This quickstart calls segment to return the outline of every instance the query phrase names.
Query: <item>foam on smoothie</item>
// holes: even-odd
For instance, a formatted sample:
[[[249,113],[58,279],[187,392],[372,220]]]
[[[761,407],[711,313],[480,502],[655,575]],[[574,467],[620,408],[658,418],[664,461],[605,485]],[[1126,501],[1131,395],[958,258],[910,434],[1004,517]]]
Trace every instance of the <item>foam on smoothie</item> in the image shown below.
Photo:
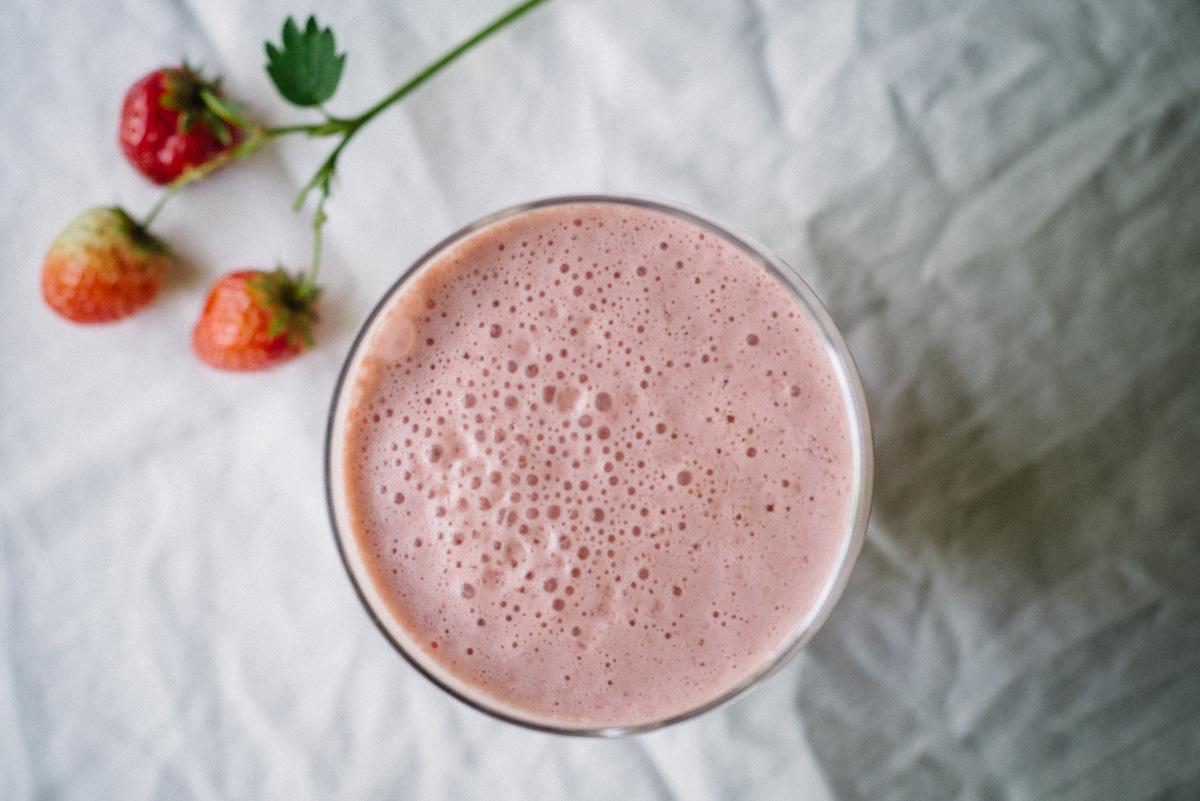
[[[813,323],[782,287],[734,244],[704,228],[660,212],[621,204],[591,203],[534,210],[486,227],[434,259],[406,284],[383,312],[351,381],[342,463],[348,519],[372,581],[414,648],[480,694],[535,717],[578,725],[628,725],[677,714],[714,699],[752,675],[787,641],[827,582],[847,527],[853,466],[847,409],[833,367]]]

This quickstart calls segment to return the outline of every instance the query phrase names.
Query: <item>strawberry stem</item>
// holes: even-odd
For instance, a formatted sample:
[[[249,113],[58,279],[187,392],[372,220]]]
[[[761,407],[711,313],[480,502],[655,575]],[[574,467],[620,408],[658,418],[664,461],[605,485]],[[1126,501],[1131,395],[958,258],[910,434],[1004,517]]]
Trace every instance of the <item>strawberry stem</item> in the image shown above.
[[[324,209],[324,205],[330,193],[330,175],[327,175],[321,183],[321,193],[314,212],[312,224],[313,234],[312,252],[309,269],[302,278],[302,287],[306,290],[314,288],[322,252],[322,230],[327,218]]]
[[[356,124],[347,134],[347,139],[362,125],[424,83],[470,49],[546,0],[526,0],[499,17],[495,20],[427,66],[413,77],[358,117],[353,120]]]
[[[305,133],[311,136],[324,135],[333,135],[341,131],[323,131],[327,124],[323,122],[314,124],[296,124],[284,126],[276,126],[265,129],[264,132],[268,137],[275,137],[297,133]]]
[[[182,187],[172,183],[166,189],[143,219],[137,223],[144,230],[148,229],[151,224],[165,205],[168,200]]]

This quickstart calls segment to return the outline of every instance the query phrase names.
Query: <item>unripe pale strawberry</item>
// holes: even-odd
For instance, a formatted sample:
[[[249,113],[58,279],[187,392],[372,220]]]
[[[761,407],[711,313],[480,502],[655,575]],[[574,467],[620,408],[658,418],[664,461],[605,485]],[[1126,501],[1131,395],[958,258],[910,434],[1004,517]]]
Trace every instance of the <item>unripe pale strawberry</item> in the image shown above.
[[[152,302],[161,289],[174,259],[168,249],[119,207],[94,207],[80,214],[55,239],[45,257],[41,282],[43,298],[52,309],[65,318],[78,323],[98,323],[119,320],[132,314]]]

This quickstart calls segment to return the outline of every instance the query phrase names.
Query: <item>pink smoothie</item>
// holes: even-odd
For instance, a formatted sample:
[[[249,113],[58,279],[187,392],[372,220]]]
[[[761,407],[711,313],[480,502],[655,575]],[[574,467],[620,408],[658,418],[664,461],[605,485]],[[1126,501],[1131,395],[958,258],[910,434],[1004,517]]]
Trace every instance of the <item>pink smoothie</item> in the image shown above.
[[[349,369],[334,435],[334,505],[387,628],[426,670],[477,702],[533,723],[571,727],[633,726],[682,714],[721,696],[751,677],[787,645],[828,584],[847,537],[854,474],[850,413],[831,358],[808,315],[779,283],[735,244],[708,229],[657,210],[598,202],[536,209],[487,226],[437,256],[406,282],[378,317]]]

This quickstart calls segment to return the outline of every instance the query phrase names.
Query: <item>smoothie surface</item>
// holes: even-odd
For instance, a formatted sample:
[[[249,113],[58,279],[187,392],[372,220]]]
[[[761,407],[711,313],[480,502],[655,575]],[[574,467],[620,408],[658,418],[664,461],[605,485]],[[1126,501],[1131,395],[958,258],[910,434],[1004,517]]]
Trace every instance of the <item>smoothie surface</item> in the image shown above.
[[[765,269],[727,238],[666,212],[623,204],[584,203],[536,209],[485,227],[442,252],[407,280],[382,311],[350,375],[341,449],[345,512],[371,580],[412,648],[487,699],[535,719],[584,726],[635,725],[684,713],[735,688],[785,646],[826,585],[847,532],[853,473],[849,412],[827,350],[806,312]]]

